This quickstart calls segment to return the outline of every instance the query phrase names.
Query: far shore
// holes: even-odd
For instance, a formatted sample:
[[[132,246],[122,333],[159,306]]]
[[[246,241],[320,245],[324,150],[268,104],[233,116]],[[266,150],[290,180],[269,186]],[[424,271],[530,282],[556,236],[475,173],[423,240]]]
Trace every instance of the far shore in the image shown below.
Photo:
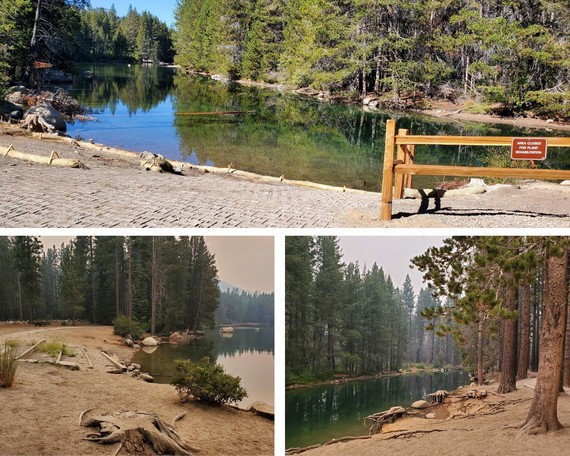
[[[333,378],[325,380],[308,383],[295,383],[286,385],[285,389],[288,390],[303,389],[325,385],[338,384],[357,381],[368,380],[390,377],[396,377],[400,376],[439,372],[440,370],[436,368],[420,368],[414,367],[398,371],[383,372],[372,374],[356,376],[344,375],[337,375]],[[458,366],[447,369],[450,370],[464,370],[459,366]]]

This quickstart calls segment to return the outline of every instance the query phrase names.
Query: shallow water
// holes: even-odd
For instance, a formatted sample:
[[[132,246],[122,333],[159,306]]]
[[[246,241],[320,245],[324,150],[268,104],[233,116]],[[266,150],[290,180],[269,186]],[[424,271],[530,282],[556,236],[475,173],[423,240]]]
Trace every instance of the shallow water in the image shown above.
[[[154,66],[124,65],[79,65],[73,88],[74,96],[95,110],[96,122],[77,123],[69,126],[69,134],[113,146],[138,151],[150,151],[195,164],[234,168],[262,174],[380,192],[385,128],[385,121],[390,118],[398,118],[398,128],[408,128],[411,134],[482,135],[544,135],[544,130],[515,129],[508,125],[492,125],[473,122],[463,123],[394,111],[364,112],[360,107],[320,102],[294,94],[268,89],[228,84],[196,75],[186,75],[175,69]],[[443,146],[417,146],[416,155],[418,163],[484,166],[494,160],[509,160],[507,148],[478,148]],[[570,154],[552,148],[545,166],[570,170]],[[242,115],[180,115],[186,113],[223,112],[242,111]],[[414,180],[415,187],[433,183],[436,178],[421,177]],[[90,71],[90,77],[86,77],[85,71]]]
[[[347,436],[368,435],[369,423],[367,427],[363,425],[363,419],[371,414],[387,410],[391,407],[399,405],[407,407],[417,400],[424,399],[426,395],[439,389],[452,390],[467,383],[469,378],[464,371],[451,371],[447,373],[439,373],[416,375],[406,375],[320,386],[286,391],[286,448],[303,447],[318,443],[324,443],[332,439]]]
[[[175,345],[161,344],[153,353],[148,353],[143,350],[138,351],[133,358],[132,362],[141,364],[143,372],[149,372],[157,383],[169,383],[175,374],[175,360],[186,359],[197,361],[207,356],[217,363],[222,365],[227,373],[241,377],[241,385],[246,389],[248,396],[237,405],[241,407],[246,407],[253,402],[261,401],[274,406],[274,333],[273,328],[262,328],[258,331],[251,329],[236,329],[231,336],[220,335],[217,331],[211,330],[207,331],[205,337],[193,341],[188,344]]]

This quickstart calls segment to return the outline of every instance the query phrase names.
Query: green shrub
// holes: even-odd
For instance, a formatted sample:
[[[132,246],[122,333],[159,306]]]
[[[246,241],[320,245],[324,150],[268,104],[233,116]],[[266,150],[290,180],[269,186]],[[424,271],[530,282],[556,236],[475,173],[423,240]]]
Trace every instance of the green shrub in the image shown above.
[[[60,350],[64,356],[74,357],[75,353],[62,343],[58,341],[52,340],[51,341],[47,341],[43,343],[38,347],[38,351],[49,354],[53,356],[59,355]]]
[[[177,390],[184,400],[192,396],[197,399],[216,404],[232,403],[236,403],[243,399],[247,394],[246,390],[240,386],[241,378],[232,376],[225,373],[224,369],[221,365],[213,363],[207,356],[198,362],[188,360],[176,360],[176,374],[171,383]]]
[[[113,322],[114,328],[114,334],[119,335],[123,337],[130,335],[134,340],[138,339],[142,336],[145,331],[145,327],[144,324],[134,320],[129,321],[128,317],[123,315],[119,315]]]
[[[0,387],[8,387],[12,386],[15,376],[17,368],[17,363],[15,359],[15,354],[16,350],[15,347],[7,343],[4,343],[3,346],[0,346]]]

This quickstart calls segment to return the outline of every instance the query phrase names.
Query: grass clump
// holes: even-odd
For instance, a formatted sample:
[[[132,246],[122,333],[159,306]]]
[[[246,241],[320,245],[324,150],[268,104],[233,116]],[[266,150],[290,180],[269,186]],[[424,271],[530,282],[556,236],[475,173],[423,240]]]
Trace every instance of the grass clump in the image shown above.
[[[175,387],[182,398],[185,399],[192,397],[199,400],[214,404],[237,403],[247,396],[246,390],[240,385],[241,377],[235,377],[225,373],[224,369],[221,365],[213,363],[208,357],[204,357],[201,361],[195,362],[188,360],[176,360],[176,374],[170,383]]]
[[[38,347],[38,351],[49,354],[50,355],[55,356],[59,355],[60,350],[63,356],[74,357],[75,353],[64,344],[58,341],[52,340],[44,342]]]
[[[9,387],[13,384],[17,368],[17,363],[15,358],[16,354],[16,347],[9,344],[5,342],[0,348],[0,387]]]

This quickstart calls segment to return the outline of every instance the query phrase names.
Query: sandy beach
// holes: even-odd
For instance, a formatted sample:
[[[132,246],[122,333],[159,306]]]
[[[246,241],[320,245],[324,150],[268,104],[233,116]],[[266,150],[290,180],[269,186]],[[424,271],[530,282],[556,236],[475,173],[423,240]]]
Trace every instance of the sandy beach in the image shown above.
[[[112,326],[49,326],[38,330],[29,324],[15,325],[0,322],[0,340],[13,339],[26,346],[43,339],[59,341],[67,345],[79,355],[71,359],[80,363],[80,370],[73,370],[43,362],[37,363],[19,362],[14,387],[0,389],[0,402],[2,406],[0,417],[1,442],[0,452],[3,456],[30,455],[112,455],[118,445],[103,445],[83,440],[92,430],[79,425],[79,415],[90,408],[92,414],[125,410],[141,410],[155,413],[169,424],[181,413],[187,414],[174,424],[180,436],[205,455],[274,455],[274,421],[228,406],[214,407],[196,402],[181,403],[176,390],[171,385],[148,383],[125,374],[117,375],[106,373],[110,363],[99,352],[116,353],[120,359],[130,359],[134,350],[120,345],[120,338],[112,334]],[[81,354],[81,347],[86,350],[94,368],[88,368]],[[33,356],[41,358],[41,353]]]

